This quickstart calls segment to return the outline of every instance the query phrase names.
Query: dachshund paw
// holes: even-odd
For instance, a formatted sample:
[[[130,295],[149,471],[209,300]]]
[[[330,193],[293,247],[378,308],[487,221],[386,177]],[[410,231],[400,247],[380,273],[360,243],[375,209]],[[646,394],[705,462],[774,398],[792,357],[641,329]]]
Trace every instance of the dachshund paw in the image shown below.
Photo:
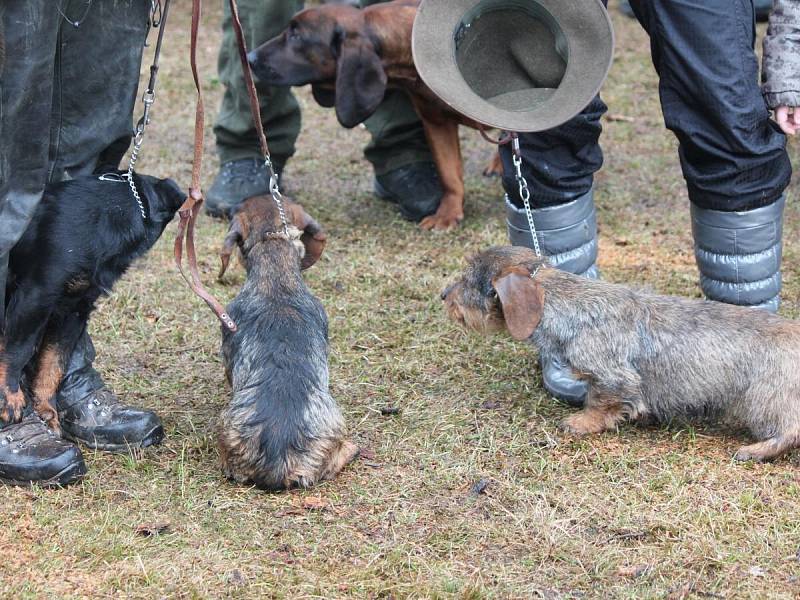
[[[57,412],[51,401],[44,401],[40,402],[34,402],[34,410],[39,417],[44,421],[47,426],[57,434],[61,436],[61,430],[60,423]]]
[[[17,392],[12,392],[6,388],[0,395],[0,400],[2,400],[2,409],[0,409],[0,420],[9,423],[18,423],[22,418],[22,413],[26,402],[24,394],[20,388]]]
[[[446,213],[442,214],[436,213],[424,218],[420,223],[420,227],[425,230],[446,231],[450,231],[456,229],[460,224],[463,219],[463,213],[453,214]]]
[[[565,432],[579,436],[600,433],[606,429],[605,423],[602,419],[598,419],[596,414],[585,411],[581,411],[566,418],[560,423],[560,428]]]
[[[483,176],[491,178],[494,177],[502,177],[504,171],[503,166],[499,153],[495,152],[492,158],[488,163],[483,172]]]

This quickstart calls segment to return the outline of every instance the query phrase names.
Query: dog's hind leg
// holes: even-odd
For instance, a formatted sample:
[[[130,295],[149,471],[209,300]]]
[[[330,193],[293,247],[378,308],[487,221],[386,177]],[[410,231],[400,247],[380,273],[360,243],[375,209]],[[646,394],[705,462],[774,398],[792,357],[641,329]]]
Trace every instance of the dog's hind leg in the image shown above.
[[[597,391],[591,387],[584,409],[563,420],[560,427],[565,431],[578,435],[594,434],[615,428],[625,418],[624,403],[620,397],[607,393]]]
[[[51,314],[51,299],[39,289],[18,288],[12,297],[7,310],[5,323],[6,327],[4,345],[0,354],[0,395],[4,401],[0,411],[0,420],[8,422],[16,422],[21,419],[26,400],[20,385],[22,372],[33,356]]]
[[[800,446],[800,433],[791,433],[776,436],[757,443],[739,448],[733,458],[738,461],[753,461],[760,462],[772,460],[793,449]]]

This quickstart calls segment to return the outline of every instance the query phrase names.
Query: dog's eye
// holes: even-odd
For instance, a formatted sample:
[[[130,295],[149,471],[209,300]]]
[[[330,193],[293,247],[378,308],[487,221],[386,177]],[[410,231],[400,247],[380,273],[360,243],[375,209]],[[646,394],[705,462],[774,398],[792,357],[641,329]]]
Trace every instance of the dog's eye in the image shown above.
[[[496,299],[497,297],[497,293],[495,289],[494,288],[490,288],[487,294],[487,297],[492,300]]]

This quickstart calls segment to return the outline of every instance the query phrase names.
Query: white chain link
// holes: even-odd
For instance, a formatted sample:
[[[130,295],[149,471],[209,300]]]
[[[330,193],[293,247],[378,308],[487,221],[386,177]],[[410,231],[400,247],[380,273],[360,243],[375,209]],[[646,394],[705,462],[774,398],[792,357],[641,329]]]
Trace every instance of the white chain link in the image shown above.
[[[265,166],[267,169],[270,176],[269,187],[270,192],[278,208],[280,218],[284,233],[289,238],[289,229],[284,207],[282,195],[279,188],[279,176],[275,171],[269,153],[265,158]]]

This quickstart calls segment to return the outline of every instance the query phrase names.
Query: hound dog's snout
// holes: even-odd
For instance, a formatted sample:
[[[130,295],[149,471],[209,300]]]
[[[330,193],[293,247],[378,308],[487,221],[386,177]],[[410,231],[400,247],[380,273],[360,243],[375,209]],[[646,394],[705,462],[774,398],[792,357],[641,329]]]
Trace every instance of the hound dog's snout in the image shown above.
[[[451,293],[455,286],[455,284],[451,284],[446,287],[443,290],[440,294],[440,300],[445,301],[450,293]]]

